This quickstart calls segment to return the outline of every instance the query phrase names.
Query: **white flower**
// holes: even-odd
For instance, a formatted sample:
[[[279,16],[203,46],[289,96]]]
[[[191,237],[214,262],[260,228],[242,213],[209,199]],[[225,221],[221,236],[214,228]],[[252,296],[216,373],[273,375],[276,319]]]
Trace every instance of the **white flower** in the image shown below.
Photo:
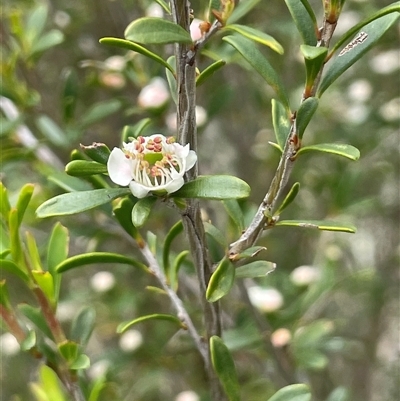
[[[284,300],[282,295],[277,289],[273,288],[265,288],[258,286],[254,286],[247,289],[250,301],[255,307],[264,312],[273,312],[279,309],[283,306]]]
[[[140,136],[131,142],[123,144],[123,149],[117,148],[113,149],[108,160],[107,167],[110,178],[116,184],[129,187],[133,195],[138,198],[143,198],[151,191],[164,191],[168,193],[174,193],[183,186],[184,182],[183,174],[194,166],[197,160],[197,156],[195,152],[189,149],[189,143],[185,146],[175,143],[173,137],[166,137],[160,134],[156,134],[148,137],[144,137]]]
[[[200,26],[203,21],[199,19],[195,18],[194,18],[190,25],[190,34],[193,41],[196,41],[201,39],[203,35]]]

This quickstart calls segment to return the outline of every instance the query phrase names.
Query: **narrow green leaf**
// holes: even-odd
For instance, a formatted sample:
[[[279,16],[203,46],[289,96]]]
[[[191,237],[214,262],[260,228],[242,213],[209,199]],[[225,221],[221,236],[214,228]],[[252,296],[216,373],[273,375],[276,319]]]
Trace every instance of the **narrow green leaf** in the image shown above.
[[[222,203],[229,216],[238,230],[240,232],[244,230],[244,218],[243,213],[241,209],[237,200],[233,199],[229,199],[227,200],[223,200]]]
[[[125,38],[134,42],[145,44],[156,44],[179,43],[193,43],[189,33],[180,26],[167,20],[161,18],[145,17],[136,20],[129,24],[124,33]]]
[[[348,158],[355,161],[360,158],[360,151],[352,145],[337,143],[328,143],[326,144],[319,144],[303,147],[298,151],[297,155],[309,152],[315,151],[335,154],[341,156]]]
[[[156,197],[149,196],[142,199],[139,199],[137,203],[133,207],[131,216],[132,222],[135,227],[140,227],[144,225],[148,218],[151,212],[153,207],[157,201]]]
[[[52,306],[56,306],[56,301],[54,297],[54,283],[52,275],[48,272],[41,271],[35,270],[31,270],[32,274],[35,281],[51,304]]]
[[[40,372],[39,370],[41,384],[44,391],[48,400],[61,401],[66,401],[67,399],[62,389],[62,385],[57,375],[51,368],[44,364],[40,366]]]
[[[342,36],[335,44],[331,50],[328,57],[329,58],[347,41],[356,33],[362,28],[366,25],[375,20],[388,14],[396,12],[400,12],[400,1],[397,1],[379,10],[357,24],[348,30]]]
[[[300,187],[300,182],[295,182],[297,183],[294,183],[290,190],[284,199],[282,203],[274,214],[274,216],[279,216],[285,208],[287,208],[293,201],[296,197],[299,191]]]
[[[240,388],[236,371],[234,361],[229,350],[222,340],[222,339],[217,336],[212,336],[210,339],[210,350],[212,363],[215,371],[228,397],[229,401],[240,401]]]
[[[219,11],[221,7],[221,3],[220,0],[209,0],[207,16],[207,20],[211,22],[212,22],[216,19],[213,13],[213,11]]]
[[[131,126],[126,126],[123,128],[122,137],[122,142],[130,142],[130,138],[136,138],[143,133],[143,132],[151,123],[151,119],[149,118],[144,118],[139,121],[135,124]]]
[[[10,301],[9,294],[7,286],[7,283],[5,279],[1,279],[3,280],[0,280],[0,305],[4,307],[6,310],[10,311],[12,307]],[[7,313],[9,312],[4,312]]]
[[[68,229],[57,222],[54,226],[50,238],[48,246],[47,255],[47,267],[48,271],[52,274],[54,283],[54,294],[56,301],[58,300],[60,287],[61,277],[56,271],[56,267],[66,259],[67,259],[69,250],[69,236]]]
[[[132,222],[131,216],[133,207],[135,203],[132,199],[128,198],[124,198],[119,200],[117,204],[114,206],[113,211],[114,215],[120,224],[127,233],[134,238],[136,237],[138,231]]]
[[[275,263],[268,261],[258,260],[260,261],[255,261],[236,268],[236,275],[235,273],[236,278],[252,278],[263,277],[274,271],[276,267]]]
[[[272,118],[275,135],[278,144],[281,151],[282,152],[285,146],[290,130],[291,125],[289,115],[287,110],[282,103],[275,99],[271,99],[272,109]]]
[[[312,396],[308,386],[304,384],[293,384],[282,388],[275,393],[268,401],[310,401]]]
[[[247,1],[242,1],[237,4],[234,9],[227,21],[228,24],[232,24],[234,23],[250,12],[260,1],[261,0],[245,0]],[[217,0],[219,4],[220,0]]]
[[[170,194],[171,197],[190,198],[217,199],[216,200],[247,198],[250,193],[250,188],[247,183],[237,177],[225,175],[216,175],[212,176],[200,176],[194,180],[187,183],[178,191]]]
[[[103,390],[107,385],[107,381],[106,374],[104,374],[92,380],[92,387],[90,391],[89,397],[87,401],[98,401],[100,400],[100,396]]]
[[[242,37],[236,36],[228,36],[223,38],[223,40],[232,45],[245,59],[262,77],[275,91],[279,99],[287,110],[290,110],[289,101],[286,91],[280,78],[276,72],[261,52],[259,51],[254,42]]]
[[[205,221],[206,222],[203,222],[206,234],[213,238],[223,249],[227,249],[227,245],[225,237],[219,229],[210,223]]]
[[[91,264],[108,263],[116,263],[125,264],[140,268],[145,271],[148,271],[147,267],[142,263],[136,260],[119,254],[106,252],[93,252],[89,253],[78,255],[71,257],[65,260],[58,265],[55,270],[59,273],[62,273],[72,269],[78,267]]]
[[[94,328],[96,319],[96,310],[92,307],[84,307],[74,319],[72,323],[70,335],[70,339],[77,342],[81,347],[86,347]]]
[[[26,270],[26,263],[22,246],[22,244],[19,232],[19,216],[17,208],[12,208],[9,213],[9,227],[10,243],[10,247],[11,255],[13,260],[16,264]]]
[[[183,224],[181,220],[180,220],[175,224],[173,225],[165,237],[164,241],[163,254],[163,264],[164,270],[167,276],[168,278],[170,274],[170,266],[169,261],[170,251],[171,245],[173,241],[183,230]]]
[[[263,32],[253,28],[247,26],[235,24],[229,24],[222,28],[222,31],[232,31],[237,33],[249,39],[267,46],[278,53],[283,55],[284,50],[280,43],[276,41],[276,39],[269,35]]]
[[[70,176],[63,172],[55,173],[49,176],[48,180],[59,186],[61,188],[68,192],[84,191],[92,189],[91,185],[87,182],[79,178]]]
[[[62,147],[68,144],[68,141],[66,136],[62,129],[49,117],[45,115],[40,115],[36,120],[36,125],[41,132],[49,142],[56,146]]]
[[[175,68],[176,64],[176,57],[174,56],[170,56],[167,60],[168,65],[171,67],[170,69],[166,68],[166,75],[171,97],[176,105],[178,104],[177,95],[177,85]]]
[[[28,333],[23,341],[20,345],[22,351],[29,351],[37,345],[37,341],[36,334],[34,330],[29,330]]]
[[[28,230],[25,234],[26,242],[26,247],[28,252],[29,258],[30,269],[41,271],[43,270],[38,248],[34,236]]]
[[[178,275],[179,271],[190,252],[186,250],[179,253],[174,260],[172,265],[171,274],[170,273],[169,278],[171,285],[171,287],[175,289],[176,292],[178,288]]]
[[[40,308],[36,308],[31,306],[32,305],[24,304],[19,304],[17,308],[18,308],[19,311],[33,323],[34,323],[37,328],[45,335],[49,338],[53,340],[53,336],[50,330],[42,313]]]
[[[41,218],[53,216],[69,215],[85,211],[110,202],[115,198],[129,194],[131,190],[124,188],[113,188],[111,189],[99,189],[88,191],[73,192],[59,195],[44,202],[36,211],[37,217]]]
[[[200,86],[204,83],[206,79],[213,75],[215,72],[221,68],[226,65],[226,61],[225,61],[221,59],[216,61],[203,70],[196,79],[196,86]]]
[[[81,370],[88,369],[90,366],[90,361],[89,357],[85,354],[80,354],[73,363],[70,364],[69,369],[74,370]]]
[[[306,71],[306,88],[309,92],[312,88],[315,80],[322,68],[323,67],[328,50],[326,47],[319,47],[311,46],[303,44],[299,47],[302,53],[305,61]]]
[[[399,18],[399,13],[395,12],[381,17],[367,24],[355,39],[347,45],[337,57],[331,61],[323,77],[318,91],[317,96],[321,97],[324,92],[333,82],[375,45],[384,34]]]
[[[16,208],[18,212],[18,225],[21,225],[24,215],[32,197],[34,189],[34,185],[32,184],[26,184],[21,190],[17,201]]]
[[[306,2],[304,2],[297,0],[284,0],[287,6],[295,24],[302,38],[304,43],[311,46],[315,46],[317,43],[317,39],[316,35],[317,29],[316,21],[314,13],[310,14],[309,12],[311,8],[305,6]]]
[[[78,75],[75,69],[71,67],[66,67],[63,71],[62,75],[63,85],[62,94],[62,98],[63,118],[65,122],[69,122],[73,119],[78,99],[80,86]]]
[[[94,161],[80,160],[73,160],[67,164],[65,168],[65,172],[69,175],[77,177],[81,177],[99,174],[103,174],[107,173],[107,166],[103,164]]]
[[[163,0],[155,0],[155,2],[159,4],[164,10],[167,14],[171,14],[171,10],[169,5],[170,4]]]
[[[231,261],[227,258],[223,258],[209,280],[208,286],[206,292],[206,299],[210,302],[216,302],[228,293],[232,287],[234,282],[235,276],[235,269]]]
[[[9,201],[7,188],[5,187],[1,181],[0,182],[0,211],[3,218],[7,221],[8,221],[9,213],[11,209],[11,206]]]
[[[117,333],[121,333],[120,334],[124,332],[129,328],[134,325],[148,320],[163,320],[173,322],[171,323],[177,324],[180,329],[185,328],[187,327],[182,323],[180,319],[175,316],[167,314],[151,314],[153,315],[148,315],[137,318],[130,321],[124,322],[118,325],[117,329]]]
[[[26,283],[29,283],[29,278],[26,272],[20,267],[17,264],[10,260],[4,259],[0,259],[0,270],[4,270],[9,272],[9,273],[13,274],[21,279]]]
[[[63,358],[69,363],[71,363],[77,359],[79,350],[79,346],[76,342],[69,340],[66,341],[60,344],[58,344],[58,349]]]
[[[155,61],[174,73],[172,68],[166,61],[156,54],[143,47],[138,44],[131,41],[117,38],[109,37],[105,37],[98,40],[102,44],[118,47],[133,51],[141,54]]]
[[[103,143],[93,142],[92,145],[87,146],[80,144],[80,147],[85,154],[89,157],[95,162],[100,163],[104,165],[106,165],[110,154],[110,150],[107,145]]]
[[[248,248],[241,253],[240,254],[236,254],[234,258],[232,259],[231,257],[231,260],[236,261],[242,259],[250,258],[254,257],[264,250],[268,249],[267,248],[262,246],[254,246],[249,248]]]
[[[309,97],[301,104],[299,109],[297,113],[296,120],[297,134],[301,140],[305,131],[305,130],[318,107],[319,101],[316,97]]]
[[[313,228],[326,231],[339,231],[349,233],[355,233],[356,229],[354,226],[331,221],[307,220],[283,220],[278,222],[274,225],[279,226],[293,226],[307,228]]]
[[[80,127],[85,128],[93,124],[98,122],[104,118],[116,112],[120,109],[122,105],[121,101],[115,99],[111,99],[113,100],[109,100],[96,103],[88,109],[79,123]]]
[[[40,3],[32,10],[26,22],[24,35],[29,41],[32,45],[38,39],[44,30],[46,23],[48,15],[48,7],[46,3]]]
[[[60,30],[56,29],[52,29],[41,36],[33,45],[31,49],[31,55],[35,55],[35,54],[43,52],[50,48],[62,43],[64,40],[64,35]]]

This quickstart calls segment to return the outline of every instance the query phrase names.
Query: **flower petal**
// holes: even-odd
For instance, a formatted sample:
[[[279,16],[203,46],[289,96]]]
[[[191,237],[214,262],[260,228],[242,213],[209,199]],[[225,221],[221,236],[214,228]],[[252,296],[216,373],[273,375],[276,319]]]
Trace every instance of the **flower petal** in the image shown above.
[[[191,150],[190,151],[186,159],[186,171],[190,170],[195,164],[197,160],[197,155],[195,151]]]
[[[123,151],[118,148],[114,148],[111,153],[108,160],[107,164],[107,168],[110,179],[115,183],[122,186],[127,186],[131,181],[133,177],[132,176],[131,160],[127,159]]]
[[[146,197],[149,192],[149,188],[146,187],[141,184],[134,181],[131,181],[129,185],[129,188],[134,196],[140,199]]]
[[[183,177],[179,177],[171,181],[166,185],[165,184],[164,189],[168,192],[166,193],[171,193],[175,192],[181,188],[184,184],[184,180]]]

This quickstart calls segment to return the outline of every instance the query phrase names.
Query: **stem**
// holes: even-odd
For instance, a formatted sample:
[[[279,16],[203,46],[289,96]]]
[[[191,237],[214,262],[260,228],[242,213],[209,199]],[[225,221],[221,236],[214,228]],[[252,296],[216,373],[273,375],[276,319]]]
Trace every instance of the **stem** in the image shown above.
[[[205,295],[208,283],[213,271],[212,263],[209,256],[207,244],[205,238],[205,231],[201,218],[199,202],[195,200],[187,200],[186,208],[182,215],[184,228],[189,240],[191,253],[198,277],[206,332],[206,352],[205,368],[207,372],[210,385],[211,396],[214,401],[225,401],[226,397],[212,366],[209,347],[209,339],[214,335],[221,336],[221,316],[219,302],[211,303],[207,302]],[[195,81],[196,65],[195,61],[196,45],[189,46],[184,44],[175,44],[175,54],[177,62],[177,95],[178,99],[177,112],[178,140],[182,145],[190,144],[192,150],[197,151],[197,133],[195,109],[196,103],[196,94]],[[188,1],[180,0],[171,0],[171,6],[174,22],[181,26],[189,32],[190,20],[190,5]],[[186,181],[195,179],[198,174],[198,166],[196,162],[195,167],[185,174]],[[216,24],[208,37],[219,28]],[[203,41],[197,45],[198,49],[204,43]]]
[[[283,152],[276,171],[269,188],[254,217],[249,226],[237,241],[230,244],[229,255],[232,258],[246,249],[254,245],[266,227],[268,220],[267,215],[271,215],[277,200],[288,181],[292,171],[298,150],[300,149],[301,144],[297,134],[296,123],[296,116],[293,112],[291,127]],[[321,38],[316,46],[323,46],[328,47],[337,22],[333,24],[325,20],[321,29]],[[313,87],[308,96],[315,96],[322,74],[324,66],[323,64],[315,80]],[[306,100],[304,94],[300,102]]]

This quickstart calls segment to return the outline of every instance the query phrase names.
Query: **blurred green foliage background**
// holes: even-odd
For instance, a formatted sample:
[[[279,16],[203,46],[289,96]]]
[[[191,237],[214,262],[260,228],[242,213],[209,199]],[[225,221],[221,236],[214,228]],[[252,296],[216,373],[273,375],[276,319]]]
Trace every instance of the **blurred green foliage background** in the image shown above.
[[[394,26],[371,52],[343,75],[322,97],[321,104],[304,136],[304,144],[335,142],[349,143],[361,149],[361,159],[357,162],[323,154],[306,154],[297,161],[291,180],[301,182],[300,194],[282,217],[296,219],[331,219],[350,222],[358,228],[357,234],[325,233],[281,226],[268,232],[259,243],[269,249],[260,256],[278,264],[275,273],[247,284],[254,287],[275,289],[276,304],[258,306],[265,332],[260,332],[237,288],[223,300],[225,340],[233,351],[245,401],[265,399],[286,383],[276,368],[273,355],[264,343],[270,337],[282,360],[299,382],[310,382],[316,400],[389,401],[399,398],[400,373],[399,348],[399,211],[400,26]],[[66,218],[38,220],[34,215],[35,208],[50,197],[64,192],[50,176],[61,173],[73,150],[96,141],[105,143],[111,148],[120,144],[122,128],[149,116],[153,121],[147,131],[174,135],[174,105],[171,99],[157,107],[148,107],[139,95],[155,76],[165,79],[164,69],[140,55],[99,44],[98,39],[107,36],[123,37],[124,28],[135,18],[160,11],[150,0],[42,1],[4,0],[2,7],[1,42],[1,178],[15,200],[20,188],[27,182],[36,183],[35,195],[25,224],[44,251],[51,228],[58,219],[71,231],[71,254],[100,250],[138,255],[110,218],[107,207]],[[81,307],[92,305],[96,311],[96,326],[87,351],[92,363],[88,377],[108,376],[102,400],[175,400],[180,391],[194,390],[203,401],[208,399],[202,363],[188,337],[160,321],[141,324],[123,338],[114,332],[119,322],[149,313],[171,311],[165,297],[144,288],[155,283],[141,272],[125,266],[98,265],[65,274],[58,316],[66,328]],[[267,190],[280,155],[267,141],[274,141],[271,117],[271,91],[259,76],[248,70],[243,61],[217,34],[205,50],[222,55],[229,63],[198,89],[199,147],[200,173],[205,174],[233,174],[251,184],[252,196],[242,205],[249,220]],[[299,50],[300,38],[283,1],[260,2],[241,22],[273,35],[286,50],[282,57],[268,49],[262,49],[282,78],[290,94],[292,110],[298,108],[305,75]],[[2,327],[1,399],[14,401],[32,399],[26,383],[36,380],[37,361],[12,348]],[[365,16],[390,2],[382,1],[347,0],[334,39]],[[199,327],[202,319],[198,303],[195,276],[189,263],[181,277],[180,294]],[[144,229],[155,233],[162,244],[164,234],[179,218],[164,208],[158,208]],[[215,202],[204,203],[204,214],[233,241],[238,237],[220,205]],[[5,276],[12,286],[11,296],[14,303],[32,302],[30,295],[13,277]],[[194,16],[203,20],[207,2],[192,1]],[[166,58],[173,53],[171,46],[153,48]],[[10,117],[5,98],[11,100],[19,115]],[[199,60],[200,71],[211,63],[204,54]],[[320,20],[322,13],[320,1],[311,1]],[[188,247],[183,236],[176,252]],[[27,138],[26,131],[36,139],[32,146]]]

